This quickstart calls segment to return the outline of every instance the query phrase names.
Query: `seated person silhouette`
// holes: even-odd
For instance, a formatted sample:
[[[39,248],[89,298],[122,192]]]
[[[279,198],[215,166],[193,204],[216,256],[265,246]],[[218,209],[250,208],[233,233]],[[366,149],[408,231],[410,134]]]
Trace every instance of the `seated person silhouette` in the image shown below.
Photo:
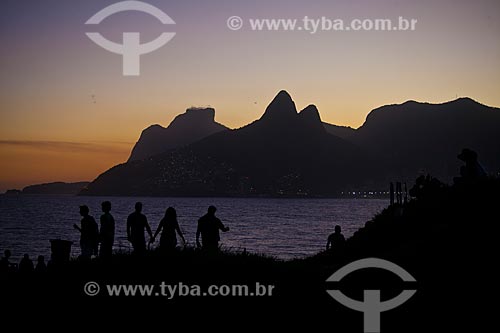
[[[178,223],[176,211],[173,207],[169,207],[166,211],[164,216],[161,221],[153,237],[153,242],[161,230],[162,232],[160,242],[160,250],[167,252],[175,250],[177,243],[176,233],[178,233],[181,238],[183,243],[185,243],[185,239]]]
[[[344,236],[341,232],[341,228],[339,225],[335,226],[334,233],[330,234],[328,238],[326,248],[327,251],[332,249],[335,248],[335,249],[342,248],[345,244],[346,241]]]
[[[220,220],[215,215],[216,207],[210,206],[206,215],[205,215],[199,219],[198,224],[196,235],[196,240],[197,246],[202,248],[202,249],[210,252],[214,252],[218,251],[219,247],[219,243],[220,239],[219,230],[225,232],[229,231],[229,228],[224,226]],[[201,234],[202,244],[199,240]]]
[[[146,217],[142,212],[142,207],[143,207],[141,202],[137,202],[135,205],[135,212],[129,215],[127,222],[127,235],[128,239],[132,244],[135,254],[143,254],[146,250],[146,243],[144,233],[145,228],[150,237],[150,243],[153,239],[152,231]]]
[[[47,266],[45,263],[45,259],[43,255],[39,255],[37,260],[37,264],[35,268],[35,273],[40,274],[46,273],[47,271]]]
[[[98,225],[93,217],[89,215],[89,210],[88,206],[84,205],[80,207],[80,214],[82,217],[81,226],[74,224],[74,228],[80,232],[81,259],[90,259],[92,255],[97,255],[98,251],[99,235]]]
[[[34,265],[28,254],[24,254],[24,255],[19,264],[19,273],[24,274],[29,274],[33,272],[34,272]]]
[[[11,270],[12,264],[10,263],[11,251],[9,250],[5,250],[4,253],[4,257],[1,258],[0,263],[0,275],[6,274]]]
[[[468,149],[463,149],[461,153],[456,157],[466,164],[460,168],[460,173],[461,177],[454,178],[455,183],[466,182],[473,182],[487,177],[487,174],[484,169],[478,161],[478,156],[476,152],[472,150]]]

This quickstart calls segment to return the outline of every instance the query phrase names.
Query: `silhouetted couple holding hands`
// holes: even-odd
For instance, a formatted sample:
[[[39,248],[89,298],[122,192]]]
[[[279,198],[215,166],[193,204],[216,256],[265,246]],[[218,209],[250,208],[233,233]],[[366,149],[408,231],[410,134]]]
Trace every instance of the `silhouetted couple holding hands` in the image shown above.
[[[129,215],[127,222],[127,238],[131,243],[136,254],[143,254],[146,250],[146,241],[144,232],[147,231],[150,238],[149,243],[154,243],[157,236],[161,231],[160,244],[160,249],[164,252],[170,252],[176,249],[177,243],[176,233],[178,233],[184,245],[186,242],[177,220],[177,215],[176,210],[172,207],[170,207],[166,210],[165,215],[160,222],[154,236],[146,217],[142,212],[142,203],[137,202],[135,206],[135,212]]]
[[[135,212],[129,215],[127,222],[127,235],[128,239],[132,244],[135,253],[140,254],[146,252],[146,242],[144,233],[146,230],[150,237],[150,243],[153,243],[161,231],[160,244],[160,250],[164,252],[171,252],[175,250],[177,245],[177,233],[185,245],[186,242],[178,222],[176,210],[171,206],[166,210],[165,215],[160,222],[154,236],[152,233],[151,228],[147,220],[146,216],[142,214],[142,203],[138,202],[135,206]],[[198,247],[210,252],[218,251],[219,243],[220,239],[219,230],[225,232],[229,231],[215,215],[216,207],[210,206],[206,215],[199,219],[196,234],[196,243]]]

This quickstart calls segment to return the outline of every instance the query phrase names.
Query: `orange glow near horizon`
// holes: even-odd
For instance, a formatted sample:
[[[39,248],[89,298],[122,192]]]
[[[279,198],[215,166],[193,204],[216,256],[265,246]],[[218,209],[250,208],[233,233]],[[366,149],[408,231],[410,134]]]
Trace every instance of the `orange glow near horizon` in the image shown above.
[[[93,180],[96,176],[114,165],[125,162],[130,152],[129,145],[112,143],[108,144],[90,144],[55,142],[27,141],[16,141],[10,142],[0,141],[0,170],[2,170],[2,179],[0,186],[7,189],[21,189],[26,185],[61,181],[72,182]]]
[[[176,37],[162,49],[141,57],[141,77],[122,77],[122,57],[102,49],[85,37],[86,27],[83,22],[112,1],[82,0],[69,1],[55,0],[59,6],[47,6],[42,2],[9,2],[0,13],[2,50],[0,56],[0,193],[10,188],[21,188],[32,183],[91,180],[114,165],[126,161],[142,130],[153,124],[168,125],[174,117],[192,106],[213,106],[216,110],[216,121],[232,128],[239,128],[259,118],[269,103],[280,90],[288,90],[299,111],[310,104],[316,104],[324,122],[358,128],[371,110],[383,105],[403,103],[408,100],[435,103],[446,102],[461,97],[469,97],[489,106],[500,106],[500,44],[498,39],[500,4],[497,0],[459,1],[362,0],[355,4],[348,0],[274,1],[193,1],[147,0],[165,10],[176,22]],[[323,32],[312,35],[306,32],[286,32],[230,31],[225,25],[227,17],[237,14],[245,18],[286,17],[290,18],[332,16],[336,18],[379,18],[404,16],[419,19],[417,30],[412,32]],[[163,28],[146,16],[123,15],[109,20],[98,29],[112,40],[118,41],[123,31],[140,31],[146,40],[153,40]]]

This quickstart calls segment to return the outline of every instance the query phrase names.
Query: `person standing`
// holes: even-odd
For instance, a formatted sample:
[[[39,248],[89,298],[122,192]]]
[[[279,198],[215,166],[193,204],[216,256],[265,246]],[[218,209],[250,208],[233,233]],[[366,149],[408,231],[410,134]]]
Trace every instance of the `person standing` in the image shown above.
[[[328,238],[326,247],[327,251],[328,251],[334,248],[337,249],[341,250],[344,246],[346,241],[344,236],[341,231],[341,228],[338,224],[334,229],[334,233],[330,234]]]
[[[101,204],[103,213],[100,218],[100,226],[101,224],[100,233],[100,249],[99,256],[102,258],[107,258],[111,257],[114,242],[115,228],[115,221],[113,217],[110,213],[111,209],[111,202],[106,201]]]
[[[127,236],[133,247],[135,254],[143,254],[146,250],[146,243],[144,233],[145,228],[150,237],[150,243],[153,239],[153,237],[151,229],[146,217],[142,212],[142,208],[143,206],[141,202],[137,202],[135,205],[135,212],[129,215],[127,222]]]
[[[80,232],[80,237],[81,257],[84,259],[90,259],[92,255],[97,255],[98,244],[99,238],[99,233],[98,226],[94,218],[89,215],[89,210],[88,206],[84,205],[80,207],[80,214],[82,217],[81,226],[74,224],[74,228]]]
[[[30,258],[28,254],[24,254],[24,255],[19,264],[19,269],[18,269],[20,274],[30,274],[34,272],[34,266],[33,262]]]
[[[225,232],[229,231],[229,228],[224,226],[220,220],[215,215],[216,210],[217,210],[215,206],[210,206],[206,215],[205,215],[199,219],[198,224],[196,235],[196,240],[197,246],[202,248],[207,251],[213,252],[219,250],[219,245],[220,237],[219,230]],[[201,234],[201,244],[199,239]]]
[[[39,274],[43,274],[47,272],[47,267],[45,263],[45,259],[43,255],[39,255],[37,259],[37,264],[35,268],[35,273]]]
[[[176,211],[173,207],[169,207],[166,211],[164,216],[159,225],[153,237],[153,241],[162,230],[160,241],[160,249],[164,252],[171,252],[176,249],[177,241],[176,233],[179,235],[183,243],[185,243],[185,239],[178,223]]]

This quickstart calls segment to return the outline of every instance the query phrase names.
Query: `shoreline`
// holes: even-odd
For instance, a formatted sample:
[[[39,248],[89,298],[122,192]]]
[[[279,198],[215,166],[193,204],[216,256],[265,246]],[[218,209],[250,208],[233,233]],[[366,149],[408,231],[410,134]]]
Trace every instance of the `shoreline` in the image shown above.
[[[497,260],[497,232],[486,232],[477,237],[469,231],[471,222],[485,228],[496,229],[495,221],[500,220],[500,212],[497,207],[500,197],[500,179],[495,179],[447,186],[433,179],[423,180],[414,199],[403,205],[396,204],[386,208],[346,241],[345,247],[300,259],[281,260],[247,252],[210,254],[190,248],[175,253],[164,255],[157,250],[142,257],[126,254],[116,254],[111,260],[73,261],[53,269],[44,276],[26,275],[0,279],[0,293],[7,300],[24,300],[33,304],[51,299],[52,309],[61,309],[69,302],[92,307],[133,307],[135,311],[148,313],[156,308],[215,314],[220,307],[247,319],[263,311],[279,322],[282,317],[275,314],[278,309],[292,315],[288,321],[304,321],[331,325],[333,313],[336,330],[343,332],[361,331],[362,315],[343,306],[330,297],[326,291],[336,287],[326,280],[342,267],[360,259],[373,258],[386,260],[404,269],[416,279],[416,295],[399,309],[382,314],[384,332],[423,332],[431,322],[433,329],[449,332],[457,316],[462,316],[476,327],[485,321],[481,319],[489,306],[485,299],[496,288],[498,273],[491,263]],[[212,286],[253,286],[257,283],[273,287],[274,293],[268,297],[251,297],[229,296],[199,297],[195,295],[178,295],[174,298],[162,297],[155,288],[157,294],[109,294],[114,286],[159,288],[162,283],[173,286],[208,288]],[[379,289],[396,295],[407,288],[407,283],[388,273],[364,271],[350,275],[339,286],[345,294],[362,296],[360,289]],[[100,292],[96,297],[87,295],[85,287],[90,283],[100,286]],[[463,304],[475,304],[473,310]]]

